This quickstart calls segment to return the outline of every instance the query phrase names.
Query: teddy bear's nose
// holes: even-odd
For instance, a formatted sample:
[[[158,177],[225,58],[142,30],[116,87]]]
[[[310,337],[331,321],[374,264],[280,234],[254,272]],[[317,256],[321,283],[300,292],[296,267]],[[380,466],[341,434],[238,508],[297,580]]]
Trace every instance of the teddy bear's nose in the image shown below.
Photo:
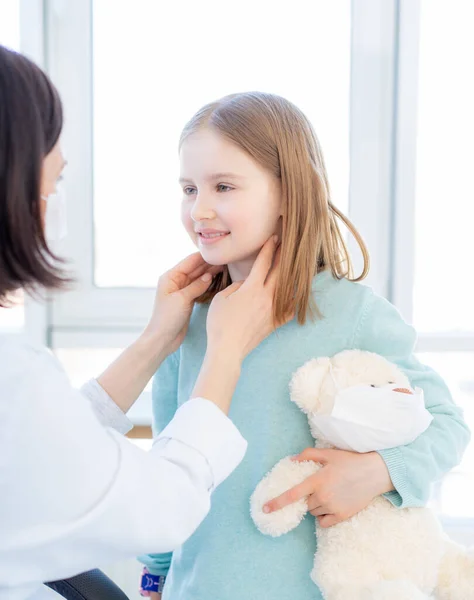
[[[396,388],[392,391],[403,393],[412,395],[412,393],[409,389],[403,388]]]

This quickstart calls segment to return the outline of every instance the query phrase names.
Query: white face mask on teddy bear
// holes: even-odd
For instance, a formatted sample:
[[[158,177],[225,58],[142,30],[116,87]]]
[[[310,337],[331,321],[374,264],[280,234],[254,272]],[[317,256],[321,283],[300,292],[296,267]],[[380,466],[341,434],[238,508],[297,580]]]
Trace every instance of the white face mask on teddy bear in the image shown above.
[[[409,444],[428,428],[433,418],[425,407],[423,392],[420,388],[402,390],[394,384],[381,387],[372,387],[368,385],[359,385],[340,390],[334,398],[334,406],[330,415],[322,415],[311,413],[308,417],[312,428],[329,443],[340,449],[355,451],[360,453],[386,449]]]
[[[423,392],[420,388],[411,388],[404,376],[395,367],[380,357],[359,351],[339,355],[340,368],[328,359],[316,359],[303,366],[295,375],[291,384],[291,398],[308,416],[313,435],[319,441],[323,440],[339,449],[361,452],[367,452],[386,449],[409,444],[428,428],[433,418],[425,406]],[[358,362],[353,364],[353,368],[360,367],[361,372],[365,374],[365,379],[374,383],[361,384],[348,378],[347,370],[341,367],[349,358]]]

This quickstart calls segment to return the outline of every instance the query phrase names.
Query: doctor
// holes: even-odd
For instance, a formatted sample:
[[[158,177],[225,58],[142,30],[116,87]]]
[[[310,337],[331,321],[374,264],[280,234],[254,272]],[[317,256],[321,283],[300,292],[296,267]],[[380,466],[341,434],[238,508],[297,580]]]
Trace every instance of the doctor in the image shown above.
[[[211,492],[241,463],[247,444],[227,416],[243,358],[273,330],[272,306],[277,270],[271,269],[276,242],[269,239],[246,283],[233,285],[213,299],[207,322],[208,349],[190,401],[181,407],[148,454],[122,436],[131,426],[125,415],[165,357],[179,347],[185,335],[194,300],[208,288],[214,271],[196,253],[160,278],[153,313],[145,332],[96,380],[89,381],[79,393],[71,387],[63,370],[48,350],[15,336],[0,335],[0,600],[33,599],[42,582],[63,578],[109,562],[150,552],[168,552],[185,542],[209,511]],[[65,164],[58,144],[62,126],[62,110],[59,95],[45,74],[28,59],[0,46],[0,305],[6,305],[14,290],[58,289],[69,283],[60,262],[46,243],[61,234],[64,207],[55,187]]]

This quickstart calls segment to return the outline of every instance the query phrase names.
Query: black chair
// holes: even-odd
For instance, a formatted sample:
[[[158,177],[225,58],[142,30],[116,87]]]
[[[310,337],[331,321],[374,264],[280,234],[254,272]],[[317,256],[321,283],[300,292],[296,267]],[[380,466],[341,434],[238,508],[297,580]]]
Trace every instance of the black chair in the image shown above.
[[[99,569],[95,569],[68,579],[46,583],[45,585],[53,590],[67,600],[129,600],[128,596],[109,578]]]

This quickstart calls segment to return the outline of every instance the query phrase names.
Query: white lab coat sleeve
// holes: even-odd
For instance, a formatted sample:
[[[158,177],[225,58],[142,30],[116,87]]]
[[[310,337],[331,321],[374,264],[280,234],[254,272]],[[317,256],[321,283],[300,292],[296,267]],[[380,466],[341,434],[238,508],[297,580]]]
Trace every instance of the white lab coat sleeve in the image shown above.
[[[110,427],[114,429],[120,433],[125,434],[132,429],[133,425],[132,423],[102,387],[96,379],[91,379],[80,390],[85,397],[89,400],[96,416],[103,426]]]
[[[167,552],[179,547],[194,531],[209,511],[211,491],[237,467],[245,453],[246,443],[231,421],[213,404],[203,399],[191,400],[181,407],[150,452],[146,453],[115,431],[103,427],[82,394],[72,388],[52,356],[46,352],[23,357],[22,366],[3,370],[0,379],[1,396],[0,401],[0,589],[28,586],[38,582],[63,578],[109,562],[152,552]]]

